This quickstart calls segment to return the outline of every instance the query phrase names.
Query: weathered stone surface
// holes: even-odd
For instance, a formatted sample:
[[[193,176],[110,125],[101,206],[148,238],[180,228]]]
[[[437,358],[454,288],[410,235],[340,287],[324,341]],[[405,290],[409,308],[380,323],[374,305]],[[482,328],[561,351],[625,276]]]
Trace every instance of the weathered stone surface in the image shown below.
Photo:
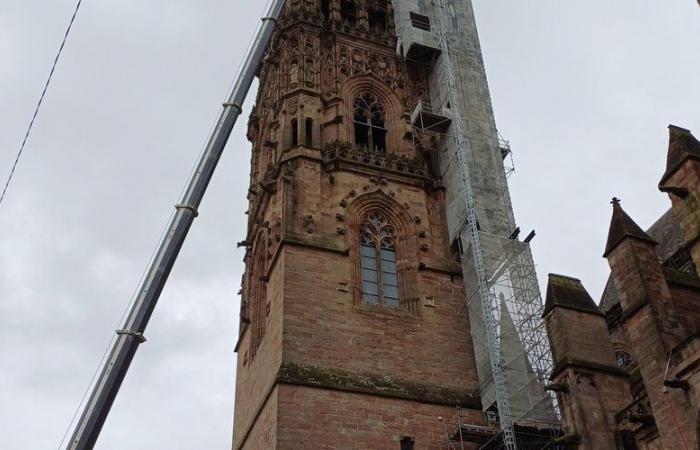
[[[484,425],[468,319],[462,314],[465,296],[460,269],[448,236],[444,193],[430,157],[436,133],[413,134],[409,120],[412,104],[429,95],[426,75],[397,57],[391,1],[360,3],[353,21],[341,13],[339,0],[326,3],[314,0],[289,0],[272,45],[260,71],[260,89],[247,134],[252,144],[248,221],[243,289],[242,332],[236,347],[238,355],[233,449],[295,448],[398,448],[401,437],[413,437],[417,448],[442,449],[446,444],[446,427],[454,429],[457,404],[462,406],[468,422]],[[391,230],[399,297],[397,304],[371,304],[364,301],[360,252],[361,226],[374,214],[379,214]],[[375,132],[354,121],[368,107]],[[384,28],[377,5],[385,7]]]

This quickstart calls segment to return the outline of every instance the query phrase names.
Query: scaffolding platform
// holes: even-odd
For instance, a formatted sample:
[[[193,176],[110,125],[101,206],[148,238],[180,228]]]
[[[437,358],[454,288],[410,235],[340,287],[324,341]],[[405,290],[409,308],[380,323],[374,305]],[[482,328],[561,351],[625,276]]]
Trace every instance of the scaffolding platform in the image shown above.
[[[563,432],[558,428],[546,428],[531,426],[525,426],[515,423],[514,428],[517,445],[518,450],[540,450],[544,448],[553,449],[562,449],[573,448],[574,443],[568,444],[562,442]],[[451,442],[466,442],[480,444],[480,450],[495,450],[505,448],[503,442],[502,433],[497,428],[466,424],[463,424],[455,429],[450,435]]]
[[[452,114],[449,108],[442,108],[439,110],[435,110],[428,105],[421,101],[420,100],[411,115],[411,121],[413,126],[418,129],[425,131],[434,131],[440,133],[446,133],[452,124]]]

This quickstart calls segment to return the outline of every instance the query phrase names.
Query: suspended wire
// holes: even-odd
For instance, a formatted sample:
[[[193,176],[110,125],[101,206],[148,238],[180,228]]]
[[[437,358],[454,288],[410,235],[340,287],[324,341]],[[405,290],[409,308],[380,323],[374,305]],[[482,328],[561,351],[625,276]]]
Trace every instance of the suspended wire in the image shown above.
[[[17,155],[12,167],[10,173],[0,196],[0,206],[4,199],[8,188],[13,178],[14,174],[27,142],[40,109],[49,86],[61,55],[74,22],[82,2],[82,0],[78,0],[72,16],[65,32],[64,36],[54,60],[48,77],[38,102],[36,106],[32,117]]]

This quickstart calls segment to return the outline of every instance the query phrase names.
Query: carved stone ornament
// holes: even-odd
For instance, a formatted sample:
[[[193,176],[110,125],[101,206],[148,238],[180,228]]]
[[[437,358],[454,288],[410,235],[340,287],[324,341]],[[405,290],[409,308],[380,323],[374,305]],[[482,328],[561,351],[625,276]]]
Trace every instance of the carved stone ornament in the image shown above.
[[[303,219],[304,221],[304,228],[307,233],[311,234],[315,232],[315,226],[316,226],[314,217],[311,215],[305,215]]]

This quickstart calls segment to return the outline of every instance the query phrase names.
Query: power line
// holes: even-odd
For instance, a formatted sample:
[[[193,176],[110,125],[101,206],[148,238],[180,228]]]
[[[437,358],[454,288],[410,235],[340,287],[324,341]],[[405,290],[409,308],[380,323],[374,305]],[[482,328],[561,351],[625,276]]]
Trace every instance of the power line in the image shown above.
[[[48,77],[36,107],[15,160],[0,197],[0,206],[4,199],[8,188],[13,178],[16,169],[23,152],[36,119],[51,81],[60,57],[82,2],[82,0],[78,0],[72,16],[69,23],[58,51],[54,60]]]

